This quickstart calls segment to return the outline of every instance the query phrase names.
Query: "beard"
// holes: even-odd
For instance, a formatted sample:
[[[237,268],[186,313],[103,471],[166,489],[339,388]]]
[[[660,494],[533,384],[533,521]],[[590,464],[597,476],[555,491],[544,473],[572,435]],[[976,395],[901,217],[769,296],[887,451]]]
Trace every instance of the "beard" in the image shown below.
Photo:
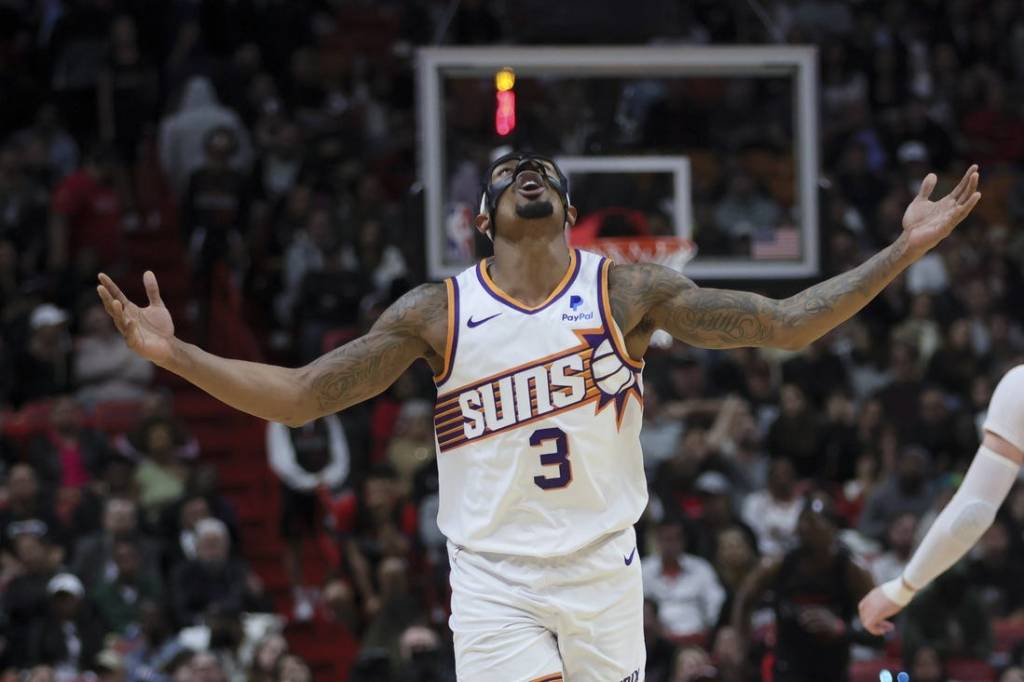
[[[554,207],[549,199],[531,201],[524,205],[516,205],[515,210],[518,217],[525,219],[539,219],[548,217],[554,214]]]

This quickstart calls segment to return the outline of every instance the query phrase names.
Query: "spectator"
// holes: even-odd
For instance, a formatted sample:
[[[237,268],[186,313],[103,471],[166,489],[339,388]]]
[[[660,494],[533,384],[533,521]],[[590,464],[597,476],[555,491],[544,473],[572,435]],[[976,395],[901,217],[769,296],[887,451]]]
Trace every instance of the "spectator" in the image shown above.
[[[1000,675],[997,682],[1024,682],[1024,668],[1018,666],[1014,666],[1004,670]]]
[[[317,488],[337,489],[348,476],[350,464],[348,445],[340,419],[335,415],[328,415],[296,429],[291,429],[280,423],[267,423],[267,450],[270,466],[282,483],[282,503],[280,534],[288,542],[284,558],[285,567],[293,594],[295,619],[304,622],[312,618],[314,596],[303,580],[301,560],[303,546],[306,541],[315,542],[320,535],[322,511],[317,492]]]
[[[144,600],[139,603],[138,609],[141,640],[135,649],[128,653],[125,659],[125,665],[127,672],[126,682],[171,682],[169,671],[170,663],[185,650],[172,629],[166,608],[159,602],[154,600]]]
[[[214,608],[223,613],[239,613],[247,609],[261,610],[260,596],[251,584],[247,566],[241,560],[230,558],[230,540],[227,527],[218,519],[205,519],[196,524],[196,559],[179,564],[172,573],[172,581],[175,606],[175,615],[178,622],[185,625],[196,624]]]
[[[121,201],[113,184],[116,167],[116,160],[113,150],[106,146],[99,145],[90,149],[85,156],[81,169],[65,178],[54,191],[50,225],[50,243],[49,266],[51,270],[59,271],[74,265],[81,271],[110,270],[120,264],[123,258]]]
[[[908,513],[917,516],[922,515],[930,506],[935,496],[935,489],[928,477],[930,458],[925,450],[916,446],[908,446],[901,452],[895,472],[872,492],[867,501],[860,520],[859,531],[870,538],[882,541],[889,525],[897,516]]]
[[[294,655],[286,654],[278,661],[276,682],[313,682],[313,678],[312,673],[309,667],[302,659]]]
[[[745,172],[736,172],[731,174],[727,191],[716,207],[714,214],[715,223],[718,228],[735,239],[741,237],[751,237],[760,230],[773,230],[778,226],[782,216],[779,205],[759,190],[753,178]]]
[[[406,624],[421,621],[424,616],[422,601],[409,588],[409,568],[405,560],[395,557],[389,557],[380,562],[376,580],[379,590],[380,607],[369,622],[363,641],[364,648],[375,650],[386,650],[393,657],[399,653],[401,636]]]
[[[1024,617],[1024,586],[1021,582],[1019,573],[1016,569],[1020,563],[1020,549],[1011,547],[1011,530],[1006,520],[998,518],[982,537],[973,556],[968,563],[968,574],[971,585],[978,590],[990,616],[994,618],[1019,620]]]
[[[960,318],[953,321],[947,329],[944,344],[933,355],[927,369],[927,378],[949,392],[960,395],[967,393],[974,378],[982,373],[983,362],[974,352],[970,338],[970,325],[968,319]]]
[[[388,557],[409,558],[417,530],[415,508],[405,500],[399,485],[397,474],[390,465],[374,465],[367,474],[360,495],[346,494],[330,504],[331,521],[338,536],[343,560],[360,597],[364,611],[371,616],[380,609],[381,603],[374,581],[380,561]]]
[[[681,648],[677,653],[671,682],[710,682],[718,678],[718,672],[712,664],[709,656],[705,650],[698,646],[691,645]]]
[[[216,127],[207,132],[203,139],[203,163],[190,174],[183,202],[183,223],[194,275],[194,291],[200,306],[199,324],[208,325],[207,313],[216,269],[221,263],[233,271],[240,271],[245,252],[243,235],[248,229],[249,190],[246,177],[231,164],[238,153],[239,143],[236,133],[228,127]]]
[[[915,535],[917,527],[917,518],[914,514],[906,513],[897,516],[891,521],[886,532],[885,541],[885,552],[876,558],[871,565],[871,571],[876,584],[882,584],[901,575],[912,554],[915,544]]]
[[[798,523],[799,545],[781,558],[769,559],[749,577],[737,597],[732,616],[733,625],[744,640],[748,636],[752,607],[767,590],[773,591],[776,628],[774,679],[778,682],[793,680],[846,680],[850,645],[857,638],[851,626],[858,601],[872,589],[873,583],[870,576],[836,540],[838,523],[831,501],[825,496],[816,494],[808,497]]]
[[[29,648],[30,660],[43,662],[54,666],[58,674],[66,675],[94,670],[96,657],[102,648],[104,631],[101,625],[90,612],[84,599],[84,587],[75,575],[61,572],[48,582],[47,589],[50,599],[48,615],[33,627]]]
[[[991,650],[992,634],[979,593],[969,582],[966,566],[960,565],[949,570],[919,594],[907,608],[904,615],[902,632],[904,661],[913,662],[919,648],[932,646],[941,656],[985,659]]]
[[[108,631],[125,634],[138,625],[141,616],[139,606],[141,600],[151,600],[159,598],[161,592],[158,575],[144,572],[140,550],[131,540],[116,540],[112,552],[117,576],[105,580],[92,591],[90,596],[96,606],[98,614]]]
[[[112,497],[105,502],[102,530],[81,539],[77,542],[74,553],[73,571],[83,582],[88,591],[104,583],[116,580],[118,571],[114,555],[114,545],[120,541],[129,541],[139,553],[142,574],[152,577],[158,576],[160,571],[161,547],[152,539],[144,536],[139,532],[138,523],[139,514],[137,506],[131,499]]]
[[[60,554],[50,543],[46,537],[32,532],[20,532],[13,537],[14,558],[17,562],[14,576],[7,585],[2,597],[2,611],[9,623],[6,636],[10,660],[13,665],[29,665],[35,660],[31,656],[30,647],[34,630],[46,615],[48,606],[48,586],[55,573]]]
[[[139,491],[139,503],[151,521],[156,519],[161,509],[184,494],[186,481],[189,474],[189,464],[180,458],[174,440],[174,425],[169,420],[154,419],[147,422],[143,432],[144,458],[135,473],[135,481]]]
[[[703,559],[685,552],[686,548],[683,524],[677,521],[667,520],[659,524],[657,531],[657,554],[646,558],[642,561],[645,597],[654,601],[670,637],[685,637],[707,634],[716,625],[726,594],[711,565]]]
[[[411,492],[414,475],[417,471],[435,457],[434,430],[434,415],[433,406],[426,400],[408,400],[400,407],[393,436],[388,446],[387,456],[390,463],[395,469],[405,490]]]
[[[736,530],[746,535],[748,543],[752,546],[757,542],[755,534],[735,513],[732,498],[732,487],[725,475],[717,471],[706,471],[697,478],[694,484],[695,489],[699,496],[701,512],[690,542],[690,548],[692,552],[708,560],[714,560],[717,552],[717,543],[720,533],[730,529]]]
[[[46,303],[38,306],[32,311],[29,324],[30,334],[24,347],[15,352],[13,365],[15,376],[12,399],[15,405],[50,397],[67,392],[71,389],[71,340],[66,327],[68,316],[64,311],[51,304]]]
[[[456,679],[449,656],[443,653],[439,636],[431,628],[415,625],[406,629],[399,638],[400,659],[401,663],[399,677],[402,682],[443,682]]]
[[[201,76],[193,76],[186,84],[178,111],[164,118],[160,127],[160,161],[173,189],[180,195],[186,190],[189,177],[202,165],[204,145],[209,132],[220,127],[226,128],[234,133],[237,143],[237,152],[232,161],[232,168],[247,169],[251,159],[251,148],[247,131],[237,114],[219,103],[216,92],[208,79]]]
[[[803,500],[797,496],[795,472],[792,462],[787,459],[775,459],[770,465],[767,488],[753,493],[745,499],[742,516],[757,536],[758,548],[761,554],[768,556],[779,556],[789,549],[795,541],[797,522],[803,506]]]
[[[645,679],[649,682],[669,682],[675,655],[675,647],[665,635],[665,629],[660,617],[657,602],[645,597],[644,604],[644,634],[646,650],[646,674]]]
[[[714,559],[714,568],[727,596],[721,610],[721,618],[729,617],[735,596],[748,576],[756,567],[758,555],[748,535],[740,527],[730,527],[720,532],[716,543],[717,549]]]
[[[30,448],[31,458],[46,483],[54,487],[81,490],[100,473],[110,450],[102,435],[84,427],[84,416],[80,407],[70,396],[61,396],[53,401],[50,413],[49,430],[32,441]]]
[[[920,680],[924,682],[950,682],[945,669],[945,662],[940,654],[935,648],[928,646],[923,646],[915,652],[910,665],[910,671],[911,679],[915,681]]]
[[[786,458],[792,462],[798,478],[814,478],[819,475],[821,466],[821,451],[823,443],[821,424],[818,416],[808,403],[805,395],[799,386],[788,384],[783,386],[780,392],[781,413],[768,431],[767,446],[773,458]]]
[[[667,406],[663,401],[655,381],[645,384],[643,424],[640,437],[644,460],[645,471],[649,480],[653,478],[658,466],[675,453],[682,435],[683,427],[681,421],[667,413]]]
[[[207,652],[199,652],[194,655],[189,663],[190,679],[196,682],[227,682],[227,677],[222,664],[213,653]]]
[[[109,401],[142,399],[154,373],[153,365],[130,350],[109,316],[98,302],[86,307],[82,316],[80,335],[76,338],[73,359],[73,377],[77,387],[76,398],[86,405]]]
[[[276,682],[275,677],[279,664],[288,652],[288,643],[280,633],[272,633],[267,635],[257,643],[253,653],[246,682]]]
[[[63,528],[51,510],[53,501],[40,486],[37,473],[28,463],[17,463],[12,466],[7,476],[7,504],[0,506],[0,551],[12,551],[15,536],[24,533],[30,533],[39,537],[47,536],[58,539],[62,534]]]

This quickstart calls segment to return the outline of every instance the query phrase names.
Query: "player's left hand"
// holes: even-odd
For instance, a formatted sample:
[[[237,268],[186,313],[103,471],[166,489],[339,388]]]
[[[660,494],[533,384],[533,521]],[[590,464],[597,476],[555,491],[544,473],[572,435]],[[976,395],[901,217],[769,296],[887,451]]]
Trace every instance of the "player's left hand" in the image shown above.
[[[902,221],[903,237],[907,242],[911,256],[919,257],[942,241],[970,213],[981,197],[980,192],[976,191],[979,179],[978,165],[971,165],[957,186],[947,195],[936,201],[932,201],[930,197],[937,183],[937,176],[930,172],[923,180],[918,194],[906,209]]]
[[[894,630],[894,625],[889,619],[901,611],[902,607],[893,602],[885,596],[880,587],[876,587],[859,602],[859,615],[864,628],[870,633],[877,636],[886,634]]]

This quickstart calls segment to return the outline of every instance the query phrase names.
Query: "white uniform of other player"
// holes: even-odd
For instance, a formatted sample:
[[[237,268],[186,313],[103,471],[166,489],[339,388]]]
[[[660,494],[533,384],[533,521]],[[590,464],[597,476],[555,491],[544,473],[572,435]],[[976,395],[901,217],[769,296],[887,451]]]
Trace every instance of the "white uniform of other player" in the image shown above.
[[[633,528],[648,501],[639,436],[642,418],[642,365],[628,357],[620,331],[612,318],[608,294],[609,261],[592,253],[572,250],[567,275],[543,304],[528,308],[500,290],[488,276],[486,261],[448,281],[449,329],[444,371],[439,377],[435,420],[440,490],[439,527],[449,540],[452,591],[452,620],[459,680],[544,681],[641,681],[645,659],[641,575]]]

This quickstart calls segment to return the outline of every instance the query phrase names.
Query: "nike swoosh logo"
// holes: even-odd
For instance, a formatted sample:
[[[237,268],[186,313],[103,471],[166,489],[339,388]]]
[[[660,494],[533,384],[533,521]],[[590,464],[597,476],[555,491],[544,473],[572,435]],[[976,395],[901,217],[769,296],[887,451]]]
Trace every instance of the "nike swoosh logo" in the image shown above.
[[[470,317],[467,323],[468,327],[473,328],[477,327],[498,316],[502,314],[500,312],[479,320],[474,320]]]
[[[624,557],[624,562],[626,566],[630,566],[633,561],[635,554],[636,550],[635,546],[632,551],[629,555],[628,557]]]

